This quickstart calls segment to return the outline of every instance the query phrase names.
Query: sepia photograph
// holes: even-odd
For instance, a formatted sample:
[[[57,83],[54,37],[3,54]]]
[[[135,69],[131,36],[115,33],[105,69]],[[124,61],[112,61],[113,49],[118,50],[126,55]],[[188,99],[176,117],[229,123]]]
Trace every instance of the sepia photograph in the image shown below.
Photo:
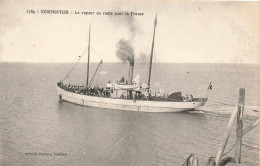
[[[260,65],[260,1],[152,0],[134,0],[130,1],[122,0],[0,0],[0,166],[7,166],[151,166],[167,165],[172,166],[259,166],[260,162]]]

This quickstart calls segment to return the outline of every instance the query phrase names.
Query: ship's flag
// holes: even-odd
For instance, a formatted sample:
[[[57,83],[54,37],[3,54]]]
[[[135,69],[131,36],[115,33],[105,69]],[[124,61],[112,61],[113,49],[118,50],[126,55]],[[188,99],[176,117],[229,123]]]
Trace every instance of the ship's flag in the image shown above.
[[[211,81],[210,83],[207,90],[212,90],[212,86]]]
[[[139,82],[140,74],[138,74],[133,80],[133,81],[135,84],[139,84]]]

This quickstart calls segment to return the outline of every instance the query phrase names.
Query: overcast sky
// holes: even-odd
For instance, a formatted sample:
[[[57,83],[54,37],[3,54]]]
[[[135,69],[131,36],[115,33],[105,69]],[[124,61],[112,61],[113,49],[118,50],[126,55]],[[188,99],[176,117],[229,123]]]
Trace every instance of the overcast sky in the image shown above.
[[[91,22],[91,61],[97,62],[102,58],[104,62],[119,62],[116,53],[116,43],[121,39],[130,40],[133,45],[136,59],[144,53],[148,57],[150,53],[155,13],[158,16],[155,40],[155,50],[157,62],[186,63],[259,63],[260,49],[260,2],[238,2],[174,1],[147,1],[149,0],[128,2],[118,1],[94,1],[74,0],[48,1],[38,0],[39,1],[25,0],[16,1],[8,0],[0,0],[0,62],[71,62],[77,60],[77,57],[81,55],[88,45],[88,37],[89,25]],[[75,11],[84,12],[132,12],[143,13],[143,16],[114,16],[74,14]],[[49,14],[28,14],[26,11],[31,9],[36,11],[47,10],[68,10],[73,13],[67,15]],[[86,53],[81,61],[87,61]]]

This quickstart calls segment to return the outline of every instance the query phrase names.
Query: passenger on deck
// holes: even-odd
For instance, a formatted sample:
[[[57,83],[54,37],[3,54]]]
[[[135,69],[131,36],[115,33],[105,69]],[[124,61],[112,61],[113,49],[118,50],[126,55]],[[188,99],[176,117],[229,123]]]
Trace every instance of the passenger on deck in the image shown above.
[[[124,77],[121,77],[120,81],[119,82],[119,83],[123,83],[124,85],[125,81]]]
[[[121,99],[125,99],[123,98],[125,97],[123,93],[119,98]]]
[[[132,94],[134,102],[136,99],[136,91],[133,91]]]
[[[193,101],[193,99],[194,99],[192,94],[190,94],[190,100]]]
[[[140,92],[136,92],[136,99],[140,99]]]
[[[186,93],[185,98],[185,100],[187,101],[191,101],[189,99],[189,97]]]

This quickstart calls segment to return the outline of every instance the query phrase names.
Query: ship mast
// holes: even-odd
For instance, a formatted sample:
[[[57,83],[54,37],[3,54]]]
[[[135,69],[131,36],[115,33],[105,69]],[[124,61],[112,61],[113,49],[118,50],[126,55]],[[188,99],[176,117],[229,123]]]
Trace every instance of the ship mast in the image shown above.
[[[152,63],[153,56],[154,42],[155,34],[155,30],[157,23],[157,13],[154,21],[154,25],[153,38],[151,51],[150,60],[149,70],[148,81],[148,91],[150,88],[151,75]]]
[[[86,83],[86,87],[88,87],[89,83],[89,67],[90,53],[90,35],[91,25],[90,23],[89,30],[89,37],[88,50],[88,56],[87,69],[87,76]]]

